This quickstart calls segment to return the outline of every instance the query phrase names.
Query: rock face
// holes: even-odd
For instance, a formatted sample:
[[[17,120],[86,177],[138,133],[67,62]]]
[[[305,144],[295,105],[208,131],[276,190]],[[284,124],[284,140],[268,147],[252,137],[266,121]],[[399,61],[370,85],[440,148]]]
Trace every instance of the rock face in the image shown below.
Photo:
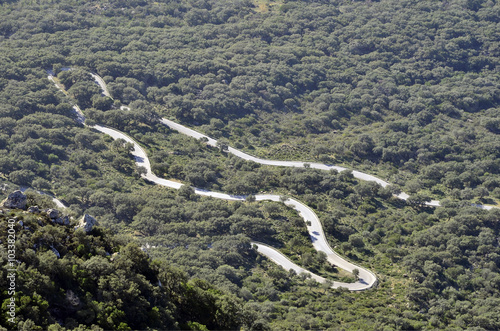
[[[56,219],[55,220],[56,223],[62,225],[68,225],[70,224],[69,217],[67,216],[63,216],[65,217],[60,217]]]
[[[78,296],[73,292],[70,290],[68,290],[66,294],[66,297],[69,302],[72,306],[77,306],[80,304],[80,300]]]
[[[61,225],[69,225],[70,223],[70,221],[69,216],[58,217],[60,216],[60,212],[58,210],[54,209],[48,209],[44,211],[51,220],[51,221]]]
[[[52,246],[51,245],[51,249],[57,257],[57,258],[61,258],[60,254],[57,249],[56,249]]]
[[[28,212],[33,213],[40,213],[40,210],[38,206],[32,206],[28,208]]]
[[[98,225],[97,220],[93,217],[87,214],[86,214],[79,220],[79,224],[75,229],[79,228],[83,228],[87,234],[88,233],[91,232],[94,225]]]
[[[3,201],[2,203],[3,207],[8,208],[18,209],[22,209],[26,208],[27,200],[27,196],[20,191],[21,190],[17,190],[9,194],[8,198]]]
[[[58,218],[59,216],[59,211],[55,209],[48,209],[47,211],[46,209],[47,216],[51,219],[53,220]]]

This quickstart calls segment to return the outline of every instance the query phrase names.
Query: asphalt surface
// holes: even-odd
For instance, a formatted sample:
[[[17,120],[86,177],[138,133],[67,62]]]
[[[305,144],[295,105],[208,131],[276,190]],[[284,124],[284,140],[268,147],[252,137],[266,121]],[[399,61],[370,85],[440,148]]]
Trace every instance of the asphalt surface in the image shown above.
[[[49,196],[56,205],[59,209],[60,208],[64,209],[68,207],[61,201],[51,194],[47,193],[43,191],[38,190],[31,188],[32,189],[37,193],[41,195],[44,195]],[[20,191],[24,193],[27,189],[30,189],[30,187],[22,187],[21,186]]]
[[[228,152],[243,159],[265,165],[289,167],[309,167],[315,169],[324,170],[326,171],[334,169],[340,172],[348,170],[347,168],[334,165],[328,165],[319,163],[298,161],[291,161],[269,160],[256,157],[236,149],[232,147],[228,147]],[[211,146],[217,146],[217,141],[214,139],[199,132],[167,119],[163,118],[160,121],[165,125],[174,130],[197,139],[203,138],[207,139],[207,144]],[[356,170],[352,170],[353,177],[362,180],[375,182],[383,187],[389,186],[391,184],[374,176]],[[440,206],[439,201],[434,200],[427,203],[426,204],[430,206]],[[409,195],[405,193],[400,193],[397,197],[404,200],[408,199]]]

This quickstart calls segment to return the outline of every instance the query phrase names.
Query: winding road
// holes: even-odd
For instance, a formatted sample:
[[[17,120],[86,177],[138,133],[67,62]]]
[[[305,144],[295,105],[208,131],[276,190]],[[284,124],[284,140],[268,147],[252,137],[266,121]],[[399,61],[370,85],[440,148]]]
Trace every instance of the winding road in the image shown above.
[[[344,287],[352,291],[366,290],[374,286],[377,282],[376,276],[370,271],[347,261],[340,256],[329,246],[320,221],[314,211],[304,204],[294,199],[288,199],[285,204],[297,210],[306,223],[309,234],[314,248],[318,251],[323,251],[327,256],[327,261],[351,273],[355,269],[359,269],[359,278],[357,282],[353,283],[334,282],[332,286],[334,288]],[[99,125],[95,125],[93,128],[112,137],[114,139],[121,139],[134,145],[134,150],[130,153],[134,156],[136,164],[145,168],[147,172],[142,177],[156,184],[176,189],[180,189],[184,184],[178,182],[160,178],[153,174],[151,170],[150,162],[145,151],[137,142],[127,135],[117,130]],[[266,245],[256,242],[252,242],[260,253],[264,255],[287,270],[292,269],[299,273],[305,273],[310,274],[313,279],[323,282],[325,279],[308,271],[292,262],[278,251]],[[218,192],[210,191],[198,188],[193,188],[196,194],[227,200],[244,201],[247,196],[234,195]],[[269,200],[279,202],[281,195],[255,194],[256,201],[260,201]]]
[[[348,170],[350,169],[333,165],[328,165],[319,163],[298,161],[289,161],[269,160],[256,157],[231,147],[228,147],[228,152],[243,159],[265,165],[289,167],[306,167],[306,165],[311,168],[328,171],[334,169],[340,172]],[[217,146],[217,140],[203,134],[166,118],[162,118],[160,121],[171,129],[192,137],[198,139],[204,138],[209,146]],[[353,177],[362,180],[375,182],[383,187],[387,187],[391,184],[377,177],[356,170],[352,170]],[[488,210],[499,207],[495,206],[476,204],[472,204],[472,206],[483,209]],[[428,202],[425,202],[425,205],[433,207],[439,207],[441,203],[437,200],[432,200]],[[400,192],[396,197],[403,200],[407,200],[410,196],[404,192]]]
[[[358,269],[359,273],[358,280],[354,283],[333,282],[332,288],[338,288],[342,287],[352,291],[359,291],[373,288],[377,283],[377,278],[374,273],[350,262],[341,257],[329,246],[320,221],[314,211],[304,204],[294,199],[288,199],[285,204],[297,210],[306,223],[309,234],[314,248],[325,253],[328,261],[332,264],[349,272]],[[116,139],[121,139],[132,144],[135,148],[131,153],[134,157],[137,165],[145,168],[146,172],[141,176],[149,181],[169,188],[180,189],[184,184],[158,177],[152,172],[150,162],[146,152],[137,142],[127,135],[115,129],[100,125],[89,126]],[[349,169],[339,166],[297,161],[289,161],[269,160],[256,157],[228,146],[228,152],[243,159],[265,165],[291,167],[307,167],[326,171],[334,169],[340,172]],[[272,261],[281,266],[286,270],[293,270],[298,274],[302,273],[309,274],[311,278],[319,282],[325,282],[325,278],[315,274],[297,265],[277,250],[267,245],[256,242],[252,242],[257,248],[258,252],[267,257]],[[217,140],[163,117],[160,121],[171,129],[192,137],[198,139],[204,138],[209,146],[217,146]],[[227,200],[245,201],[246,196],[240,195],[232,195],[224,193],[211,191],[193,187],[196,194]],[[391,184],[377,177],[352,169],[353,176],[358,179],[375,182],[384,187]],[[96,74],[90,73],[95,81],[101,88],[105,96],[111,97],[104,80]],[[255,194],[256,201],[272,200],[281,202],[280,195]],[[85,126],[85,116],[76,103],[73,108],[77,116],[77,121]],[[57,88],[67,95],[66,91],[54,78],[52,72],[48,71],[48,79],[54,83]],[[403,192],[396,196],[404,200],[408,199],[409,195]],[[441,206],[438,200],[425,203],[430,206]],[[480,208],[487,209],[493,208],[492,206],[474,205]],[[129,110],[129,107],[121,106],[122,110]]]
[[[333,282],[332,288],[338,288],[342,287],[352,291],[358,291],[373,288],[377,283],[377,277],[370,271],[346,260],[340,256],[329,246],[320,221],[314,211],[304,204],[294,199],[288,199],[285,204],[297,210],[306,223],[309,234],[314,248],[325,253],[329,262],[349,272],[358,269],[359,273],[358,281],[354,283]],[[152,173],[149,159],[143,148],[134,140],[120,131],[96,124],[93,129],[109,135],[114,139],[122,139],[133,144],[135,150],[131,152],[135,159],[136,164],[145,168],[146,172],[142,177],[156,184],[176,189],[180,188],[185,184],[157,177]],[[289,161],[269,160],[256,157],[228,146],[228,152],[243,159],[265,165],[291,167],[307,167],[328,171],[334,169],[340,172],[349,169],[339,166],[297,161]],[[325,278],[312,273],[294,263],[276,249],[262,243],[252,242],[257,248],[258,252],[264,255],[277,264],[281,266],[286,270],[293,270],[298,274],[303,273],[310,274],[312,278],[319,282],[325,282]],[[171,129],[192,137],[198,139],[204,138],[209,146],[217,146],[217,140],[163,117],[160,121]],[[247,197],[211,191],[198,188],[193,188],[196,194],[222,199],[244,201]],[[384,187],[391,184],[377,177],[355,170],[351,172],[355,178],[367,181],[373,181]],[[103,91],[104,95],[111,97],[103,79],[95,74],[91,74]],[[255,196],[257,201],[269,200],[274,201],[281,201],[278,195],[259,194]],[[74,105],[74,109],[77,114],[77,121],[84,124],[85,118],[78,105]],[[55,84],[57,88],[67,94],[54,78],[50,71],[48,78]],[[410,197],[404,192],[396,196],[404,201]],[[425,203],[430,206],[440,206],[440,202],[435,200]],[[474,206],[484,209],[490,209],[495,207],[475,204]],[[128,106],[121,108],[128,110]]]
[[[236,149],[232,147],[228,147],[228,152],[243,159],[265,165],[289,167],[305,167],[306,165],[311,168],[328,171],[334,169],[340,172],[348,170],[349,169],[339,166],[322,164],[320,163],[296,161],[289,161],[269,160],[256,157]],[[217,146],[217,140],[214,139],[199,132],[165,118],[159,120],[165,125],[174,130],[197,139],[203,138],[207,139],[207,144],[213,146]],[[389,186],[389,183],[372,175],[354,170],[351,172],[355,178],[366,181],[371,181],[375,182],[383,187]],[[409,198],[409,195],[403,192],[396,196],[399,198],[405,200]],[[440,206],[439,201],[435,200],[425,203],[430,206]]]
[[[35,191],[37,193],[41,195],[45,195],[51,198],[52,200],[58,208],[62,208],[64,209],[68,207],[61,201],[51,194],[43,191],[37,190],[33,188],[29,187],[20,187],[19,190],[24,193],[25,192],[29,189],[31,189]]]

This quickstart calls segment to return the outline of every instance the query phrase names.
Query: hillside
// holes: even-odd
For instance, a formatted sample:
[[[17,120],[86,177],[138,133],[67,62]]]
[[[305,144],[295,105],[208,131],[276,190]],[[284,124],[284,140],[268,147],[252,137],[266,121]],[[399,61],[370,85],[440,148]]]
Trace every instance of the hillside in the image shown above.
[[[11,222],[17,238],[15,269],[15,297],[17,302],[15,317],[21,330],[48,330],[99,328],[110,330],[145,329],[185,329],[190,328],[231,329],[238,325],[236,312],[242,302],[232,295],[217,290],[207,282],[199,279],[189,280],[185,273],[164,263],[152,262],[146,253],[124,236],[117,236],[98,226],[91,227],[89,233],[85,229],[56,223],[43,211],[33,213],[2,208],[0,212],[2,238],[6,238]],[[2,269],[0,287],[8,289],[7,269]],[[2,314],[1,324],[10,328],[9,315]],[[2,249],[2,265],[7,265],[7,251]],[[7,297],[7,291],[3,291],[2,297]]]
[[[183,122],[201,126],[209,135],[228,137],[235,146],[272,158],[307,159],[349,164],[368,168],[410,191],[465,199],[498,197],[498,119],[498,20],[498,5],[493,2],[427,1],[416,4],[409,1],[353,2],[286,2],[279,10],[257,13],[253,3],[246,1],[178,2],[68,2],[25,6],[22,1],[2,5],[2,50],[4,79],[20,79],[27,68],[37,68],[36,76],[41,77],[44,68],[78,65],[99,73],[108,82],[111,94],[125,105],[134,102],[134,108],[170,115]],[[106,111],[106,103],[89,100],[94,88],[81,86],[77,96],[82,106]],[[119,115],[108,115],[116,126],[122,121]],[[17,95],[15,86],[6,86],[11,96]],[[8,69],[16,63],[22,63],[23,70]]]
[[[100,225],[88,236],[67,226],[55,225],[44,217],[18,211],[2,213],[0,240],[5,243],[9,217],[17,216],[26,225],[17,225],[20,269],[16,328],[25,329],[235,329],[263,330],[272,329],[500,329],[500,214],[498,209],[484,210],[474,205],[499,206],[500,196],[499,4],[494,1],[287,1],[281,2],[234,0],[190,1],[11,1],[0,1],[0,181],[3,197],[21,186],[53,193],[69,207],[63,212],[77,220],[86,213],[96,217]],[[357,276],[330,264],[314,247],[301,214],[282,203],[289,197],[301,202],[320,218],[329,246],[348,260],[375,273],[379,286],[361,293],[335,289],[284,269],[257,253],[249,242],[260,241],[280,251],[295,263],[334,282],[355,282]],[[131,155],[132,145],[97,131],[94,123],[121,131],[142,146],[156,176],[188,185],[176,190],[160,187],[141,177],[145,172]],[[159,120],[164,117],[218,139],[215,148],[169,128]],[[246,160],[225,151],[230,146],[262,159],[300,161],[302,167],[286,168]],[[311,169],[312,162],[362,171],[393,184],[385,187],[358,178],[349,171]],[[244,201],[226,201],[197,195],[189,186],[232,195],[251,195]],[[30,204],[53,209],[51,200],[29,191]],[[5,264],[1,270],[3,311],[9,301]],[[110,91],[107,97],[89,73],[100,75]],[[253,201],[258,194],[275,194],[281,201]],[[76,103],[86,116],[85,127],[74,115]],[[422,202],[439,199],[442,207],[430,208]],[[403,191],[411,196],[405,201],[393,196]],[[77,309],[68,304],[69,297],[81,301]],[[53,71],[59,90],[46,76]],[[12,327],[2,314],[1,326]]]

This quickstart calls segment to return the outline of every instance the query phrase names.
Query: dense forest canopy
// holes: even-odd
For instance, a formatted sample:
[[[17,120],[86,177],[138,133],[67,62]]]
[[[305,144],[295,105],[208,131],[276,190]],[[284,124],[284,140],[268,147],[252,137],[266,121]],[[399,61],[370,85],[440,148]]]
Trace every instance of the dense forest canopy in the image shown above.
[[[97,217],[103,228],[87,239],[70,229],[38,222],[21,213],[31,230],[19,228],[25,239],[19,243],[20,259],[27,273],[19,278],[20,328],[137,328],[352,329],[500,328],[500,245],[500,213],[471,207],[470,203],[496,204],[500,197],[500,85],[499,76],[500,4],[490,0],[410,1],[225,1],[0,1],[0,172],[4,196],[20,185],[54,193],[69,205],[68,214],[77,217],[87,212]],[[331,244],[339,253],[377,273],[380,287],[361,293],[332,290],[299,275],[293,275],[256,254],[248,242],[258,239],[277,247],[295,262],[334,280],[349,281],[353,276],[327,264],[313,249],[301,217],[281,203],[227,202],[196,196],[188,187],[177,192],[153,186],[141,179],[130,153],[130,146],[76,123],[72,106],[75,102],[84,110],[89,124],[100,123],[126,132],[142,144],[150,156],[155,174],[204,188],[238,194],[266,191],[296,197],[315,210],[322,222]],[[394,184],[389,190],[355,179],[347,172],[326,172],[310,169],[280,169],[244,161],[174,132],[157,121],[164,116],[196,128],[235,147],[265,158],[313,161],[343,165],[374,174]],[[102,245],[108,253],[144,249],[142,270],[131,269],[126,258],[120,266],[98,248]],[[139,288],[130,287],[127,293],[106,292],[105,285],[125,276],[138,280]],[[81,314],[59,308],[71,290],[86,306]],[[183,286],[162,293],[156,284],[161,275],[178,277]],[[153,316],[128,311],[125,303],[138,299],[143,307],[158,307]],[[113,98],[104,97],[88,72],[96,72],[105,79]],[[59,92],[47,78],[46,70],[52,70],[69,95]],[[440,198],[443,208],[424,208],[419,202],[430,198]],[[407,203],[391,197],[399,188],[413,196]],[[56,239],[63,256],[57,260],[49,247]],[[41,289],[34,293],[31,276],[40,278]],[[206,305],[189,307],[201,295]],[[199,313],[217,310],[216,320]],[[112,305],[109,296],[122,300],[122,305]],[[99,287],[87,283],[91,272]],[[62,274],[68,276],[66,284],[58,281]],[[9,297],[2,291],[2,303]]]
[[[212,135],[229,137],[234,145],[267,157],[320,159],[334,163],[345,163],[372,169],[413,194],[422,190],[434,196],[452,195],[466,200],[499,197],[498,160],[500,123],[498,119],[499,86],[498,75],[498,4],[493,1],[473,1],[287,2],[281,5],[257,7],[251,1],[126,2],[40,2],[28,5],[22,1],[3,4],[1,32],[4,79],[16,79],[26,68],[59,68],[65,65],[80,66],[95,71],[105,78],[115,99],[138,108],[156,109],[159,113],[199,126]],[[10,63],[22,63],[23,69],[8,68]],[[93,106],[101,110],[107,109],[97,101]],[[82,105],[91,106],[89,98]]]
[[[109,330],[122,330],[154,328],[159,329],[196,329],[198,324],[214,329],[232,329],[238,325],[234,311],[241,303],[237,298],[217,290],[207,282],[200,279],[189,281],[182,271],[162,263],[154,262],[134,243],[126,244],[127,239],[122,236],[115,236],[102,228],[94,227],[91,233],[54,223],[45,215],[27,215],[12,213],[0,215],[3,224],[7,224],[7,218],[13,219],[18,237],[22,239],[22,244],[18,245],[18,257],[22,262],[17,267],[17,279],[19,304],[16,311],[19,329],[25,330],[46,329],[61,329],[60,324],[69,329],[86,329],[85,323]],[[7,271],[2,269],[1,287],[7,288]],[[2,315],[2,325],[10,326],[7,313]],[[6,234],[8,227],[2,226],[2,234]]]

